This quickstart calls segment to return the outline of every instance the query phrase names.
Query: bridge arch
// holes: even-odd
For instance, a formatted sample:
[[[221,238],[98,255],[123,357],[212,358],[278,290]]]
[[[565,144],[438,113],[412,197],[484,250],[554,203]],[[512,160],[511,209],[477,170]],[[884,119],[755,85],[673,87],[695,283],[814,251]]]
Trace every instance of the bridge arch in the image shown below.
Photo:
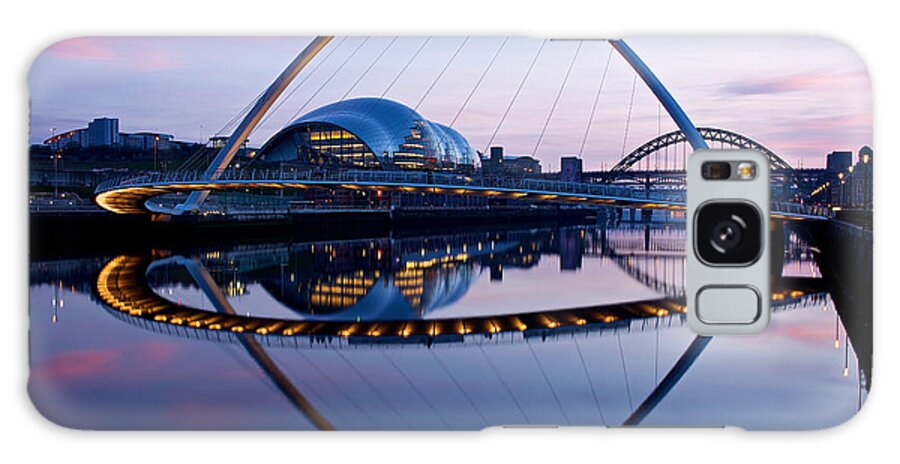
[[[792,170],[791,166],[783,159],[771,150],[760,143],[744,135],[724,129],[707,127],[698,127],[697,129],[704,140],[711,142],[719,142],[737,148],[756,150],[766,155],[769,160],[773,170]],[[624,157],[612,168],[610,172],[622,172],[626,171],[643,159],[669,146],[689,142],[683,131],[677,130],[661,135],[643,144]]]

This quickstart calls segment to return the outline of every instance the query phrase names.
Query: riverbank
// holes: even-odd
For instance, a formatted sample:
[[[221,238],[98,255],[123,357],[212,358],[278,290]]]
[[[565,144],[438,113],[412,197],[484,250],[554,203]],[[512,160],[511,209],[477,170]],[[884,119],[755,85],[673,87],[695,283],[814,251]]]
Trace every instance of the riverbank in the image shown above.
[[[114,252],[145,251],[149,248],[176,248],[203,245],[270,241],[274,239],[294,241],[338,240],[359,238],[412,235],[437,231],[463,231],[489,226],[493,228],[519,228],[540,225],[566,225],[595,223],[608,215],[603,210],[548,207],[494,207],[481,209],[450,209],[426,208],[406,210],[323,210],[285,214],[231,216],[194,216],[172,217],[165,221],[153,221],[149,215],[118,215],[105,212],[87,213],[47,212],[30,214],[30,259],[85,256]]]

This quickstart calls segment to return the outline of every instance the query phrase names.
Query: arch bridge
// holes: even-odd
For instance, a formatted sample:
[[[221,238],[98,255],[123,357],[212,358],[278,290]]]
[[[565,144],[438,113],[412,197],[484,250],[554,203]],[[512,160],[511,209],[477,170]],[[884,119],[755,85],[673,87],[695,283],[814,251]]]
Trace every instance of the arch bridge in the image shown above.
[[[379,171],[296,172],[245,171],[229,168],[240,147],[301,70],[331,41],[332,37],[324,36],[315,39],[302,51],[260,96],[207,168],[201,173],[188,172],[142,175],[99,185],[95,193],[95,202],[104,209],[121,214],[155,213],[173,215],[199,211],[202,204],[212,191],[246,191],[252,189],[293,189],[322,188],[377,191],[395,191],[468,195],[585,205],[677,210],[685,208],[683,192],[678,189],[663,189],[654,196],[650,189],[623,189],[619,186],[604,185],[582,182],[565,182],[537,179],[487,179],[427,172]],[[613,168],[613,173],[625,172],[637,162],[662,148],[679,143],[688,143],[693,150],[707,149],[709,140],[761,151],[767,155],[776,171],[790,169],[787,163],[770,150],[749,138],[726,130],[696,127],[668,90],[636,53],[623,40],[611,40],[610,45],[623,57],[650,89],[680,129],[656,138],[638,148]],[[774,216],[792,219],[829,219],[831,213],[827,209],[798,204],[785,204],[773,207]],[[187,195],[173,206],[147,201],[165,194]]]
[[[769,160],[773,171],[788,171],[792,169],[788,163],[774,152],[760,143],[744,135],[724,129],[708,127],[698,127],[697,130],[702,139],[708,142],[718,143],[736,148],[755,150],[765,154]],[[619,173],[627,171],[644,159],[668,147],[690,142],[682,130],[676,130],[661,135],[643,144],[621,159],[609,172],[614,173]]]

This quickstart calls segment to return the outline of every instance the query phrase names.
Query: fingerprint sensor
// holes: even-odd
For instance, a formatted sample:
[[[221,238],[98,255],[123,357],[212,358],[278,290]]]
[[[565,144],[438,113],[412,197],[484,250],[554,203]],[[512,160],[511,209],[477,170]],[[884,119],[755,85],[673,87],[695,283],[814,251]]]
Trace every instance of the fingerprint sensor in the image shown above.
[[[704,286],[698,293],[696,306],[698,318],[705,324],[750,324],[759,319],[761,311],[761,299],[759,293],[755,288],[748,286]]]

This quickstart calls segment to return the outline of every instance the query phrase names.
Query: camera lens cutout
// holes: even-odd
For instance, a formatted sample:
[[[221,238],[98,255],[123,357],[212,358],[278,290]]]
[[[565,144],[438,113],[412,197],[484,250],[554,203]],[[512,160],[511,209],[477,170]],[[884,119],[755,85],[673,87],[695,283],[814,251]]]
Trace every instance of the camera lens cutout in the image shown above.
[[[732,172],[731,164],[729,162],[717,161],[709,161],[703,163],[701,167],[701,173],[703,178],[707,180],[726,180],[730,179]]]
[[[743,202],[711,202],[701,206],[696,213],[695,250],[701,260],[712,265],[749,265],[757,260],[761,252],[763,227],[760,214],[756,206]]]

